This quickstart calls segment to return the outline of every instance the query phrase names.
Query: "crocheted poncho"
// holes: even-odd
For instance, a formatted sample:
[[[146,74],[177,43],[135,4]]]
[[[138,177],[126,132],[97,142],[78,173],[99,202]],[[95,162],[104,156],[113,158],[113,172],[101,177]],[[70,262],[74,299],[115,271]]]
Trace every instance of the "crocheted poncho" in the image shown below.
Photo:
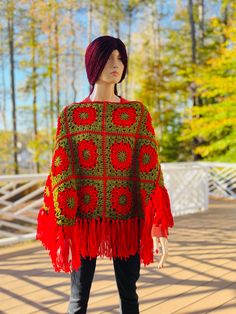
[[[158,146],[150,114],[145,105],[138,101],[130,101],[121,97],[121,102],[101,101],[91,101],[88,96],[83,101],[66,105],[59,114],[55,142],[50,170],[46,182],[44,190],[43,206],[39,209],[37,232],[36,236],[49,251],[55,271],[71,272],[80,268],[80,256],[100,257],[119,257],[126,258],[139,251],[140,261],[147,265],[153,262],[153,242],[154,226],[161,229],[164,236],[168,235],[168,227],[173,227],[174,223],[171,211],[169,196],[164,184],[163,176],[158,157]]]

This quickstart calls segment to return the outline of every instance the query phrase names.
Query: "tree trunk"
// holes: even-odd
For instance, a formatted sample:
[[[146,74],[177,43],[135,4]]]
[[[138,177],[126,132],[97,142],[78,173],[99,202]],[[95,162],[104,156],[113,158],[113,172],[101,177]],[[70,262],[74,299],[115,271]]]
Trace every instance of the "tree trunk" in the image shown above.
[[[191,0],[189,0],[189,4],[188,8],[189,12],[189,16],[190,28],[191,38],[192,56],[192,63],[195,64],[196,64],[196,38],[195,23],[193,13],[193,1]]]
[[[57,13],[57,11],[56,13],[57,8],[55,8],[55,26],[54,30],[55,42],[55,48],[56,62],[55,66],[56,82],[56,104],[57,116],[59,115],[60,111],[60,68],[59,51],[59,41],[58,36],[59,38],[58,31]]]
[[[87,40],[88,44],[91,42],[92,38],[92,15],[93,9],[92,5],[94,5],[91,3],[94,3],[90,0],[89,3],[88,18],[88,27]],[[91,87],[89,83],[89,89],[88,94],[90,93],[90,89]]]
[[[34,134],[34,138],[37,144],[38,144],[38,134],[37,115],[37,77],[36,58],[36,34],[35,29],[34,22],[35,21],[31,20],[31,26],[32,46],[32,79],[33,99],[33,120]],[[38,160],[36,160],[36,172],[39,173],[40,173],[40,164]],[[38,145],[36,145],[36,159],[38,156],[38,151],[37,153],[38,147],[37,149]]]
[[[162,112],[161,106],[161,102],[159,94],[159,89],[161,82],[162,77],[161,68],[161,22],[162,6],[162,2],[158,3],[160,4],[160,12],[158,12],[156,2],[153,2],[152,7],[152,24],[153,46],[153,52],[154,68],[153,70],[154,80],[156,83],[154,90],[154,103],[155,101],[154,107],[156,107],[159,114],[159,118],[161,122]],[[159,133],[160,138],[162,138],[163,130],[163,124],[161,123],[159,124],[160,135]]]
[[[7,20],[8,24],[8,41],[9,45],[10,63],[10,68],[11,88],[12,110],[13,132],[13,148],[14,168],[14,172],[15,174],[19,174],[19,167],[18,163],[17,146],[18,139],[17,130],[16,111],[15,90],[15,80],[14,73],[15,75],[14,54],[14,2],[11,0],[7,2],[8,12]]]
[[[193,1],[191,0],[189,0],[188,3],[189,20],[190,24],[191,45],[192,49],[192,55],[191,60],[192,58],[192,64],[194,65],[194,69],[197,62],[196,61],[196,31],[194,18],[193,11]],[[199,145],[199,141],[200,142],[198,137],[194,137],[192,143],[192,154],[194,162],[196,160],[202,159],[200,158],[202,157],[198,154],[195,154],[194,152],[194,148]],[[196,91],[196,85],[194,81],[192,81],[190,86],[192,91],[192,96],[193,106],[196,106],[197,104]],[[198,118],[193,116],[192,118]]]
[[[128,11],[128,33],[127,48],[127,52],[129,58],[130,53],[131,37],[132,18],[133,16],[132,12],[133,12],[131,7]],[[128,99],[129,97],[128,84],[129,78],[128,74],[129,64],[127,66],[127,72],[125,82],[125,95],[124,97]]]
[[[71,85],[73,92],[73,102],[76,102],[77,95],[76,82],[76,77],[77,67],[75,58],[76,46],[76,29],[74,21],[74,12],[73,8],[71,8],[70,13],[70,19],[71,23],[70,26],[72,38],[71,53],[72,51],[71,60],[71,64],[72,78]]]
[[[54,70],[53,63],[53,58],[52,53],[53,55],[52,46],[51,33],[49,33],[48,43],[49,51],[49,84],[50,102],[50,111],[49,109],[50,114],[51,132],[51,136],[50,136],[52,143],[53,141],[53,136],[54,118],[54,107],[53,109],[54,102],[53,85],[53,68]]]
[[[5,72],[5,62],[4,57],[5,59],[4,50],[4,43],[3,45],[4,39],[3,32],[1,32],[1,38],[0,42],[1,44],[0,48],[1,52],[1,68],[2,84],[0,94],[1,92],[2,97],[2,101],[1,105],[0,112],[2,116],[3,128],[6,132],[7,130],[6,113],[6,89]]]
[[[228,26],[229,12],[229,3],[224,5],[226,6],[223,8],[223,22],[225,26]],[[225,33],[223,33],[223,42],[225,43],[227,39],[227,35],[226,37]]]
[[[200,44],[202,48],[204,46],[204,42],[205,32],[204,34],[205,28],[205,13],[204,0],[199,0],[198,7],[199,17],[199,21],[200,37]]]

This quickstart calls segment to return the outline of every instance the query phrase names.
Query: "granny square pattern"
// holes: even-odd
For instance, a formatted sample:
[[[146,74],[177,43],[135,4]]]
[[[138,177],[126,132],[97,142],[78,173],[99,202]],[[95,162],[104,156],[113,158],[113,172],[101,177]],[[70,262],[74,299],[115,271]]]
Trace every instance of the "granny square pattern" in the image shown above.
[[[171,212],[169,196],[165,186],[162,172],[158,157],[158,143],[156,139],[151,117],[147,108],[140,101],[127,101],[119,103],[104,101],[95,102],[83,101],[79,103],[73,103],[65,107],[59,115],[54,150],[49,174],[45,185],[43,205],[39,212],[38,219],[37,237],[49,251],[55,270],[68,272],[80,266],[80,256],[101,256],[126,258],[132,254],[139,252],[141,261],[146,265],[153,261],[153,246],[151,234],[151,228],[154,223],[162,226],[165,231],[174,224]]]

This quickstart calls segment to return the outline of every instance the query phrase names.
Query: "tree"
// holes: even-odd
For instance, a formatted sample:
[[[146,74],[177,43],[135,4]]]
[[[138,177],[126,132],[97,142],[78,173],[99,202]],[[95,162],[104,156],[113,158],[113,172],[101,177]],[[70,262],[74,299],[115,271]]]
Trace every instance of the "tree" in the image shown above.
[[[18,140],[17,131],[16,110],[15,89],[15,71],[14,56],[15,52],[14,47],[14,17],[15,5],[14,0],[8,0],[7,3],[6,11],[7,19],[8,39],[9,49],[10,67],[11,89],[12,112],[13,132],[13,141],[14,145],[13,147],[14,169],[14,173],[17,174],[19,173],[19,170],[17,154],[17,144]]]

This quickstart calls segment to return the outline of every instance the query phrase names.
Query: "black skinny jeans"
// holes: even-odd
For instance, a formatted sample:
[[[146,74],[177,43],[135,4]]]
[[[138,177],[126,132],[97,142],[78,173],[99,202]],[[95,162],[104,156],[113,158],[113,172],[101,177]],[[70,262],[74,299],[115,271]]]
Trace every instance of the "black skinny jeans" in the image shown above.
[[[136,283],[139,278],[140,274],[140,260],[138,252],[137,254],[131,256],[126,260],[118,258],[114,259],[113,260],[116,282],[118,288],[120,299],[120,313],[125,314],[138,314],[139,312],[138,294],[136,292]],[[94,275],[96,264],[96,257],[90,260],[88,256],[86,259],[81,257],[81,265],[78,271],[71,272],[71,294],[67,314],[85,314],[87,310],[88,303],[90,291]]]

